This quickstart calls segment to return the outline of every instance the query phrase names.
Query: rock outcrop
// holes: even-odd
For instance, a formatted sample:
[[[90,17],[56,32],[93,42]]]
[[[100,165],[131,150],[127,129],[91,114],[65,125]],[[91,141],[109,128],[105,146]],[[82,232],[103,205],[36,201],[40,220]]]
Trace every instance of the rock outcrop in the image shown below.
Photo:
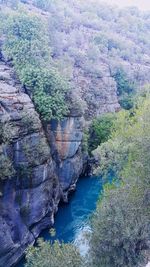
[[[0,244],[4,244],[0,248],[0,267],[4,266],[9,267],[16,263],[23,254],[28,245],[34,242],[42,230],[54,223],[54,215],[57,210],[60,199],[67,201],[67,196],[69,191],[74,189],[76,181],[83,170],[83,162],[81,150],[82,132],[83,118],[79,116],[66,118],[61,123],[51,122],[47,127],[46,136],[38,115],[30,98],[25,92],[17,80],[11,67],[7,66],[4,62],[0,61],[0,124],[1,128],[0,135],[0,170],[1,174],[0,185]],[[4,169],[9,169],[11,164],[11,168],[9,174],[10,179],[7,179]]]
[[[34,106],[30,98],[22,89],[18,82],[14,79],[14,75],[11,68],[7,67],[2,61],[0,67],[0,114],[1,128],[3,123],[5,124],[4,135],[9,137],[9,140],[3,140],[0,146],[1,148],[1,156],[8,158],[12,164],[14,169],[11,179],[6,179],[3,177],[2,162],[0,162],[1,173],[0,188],[1,193],[0,202],[0,243],[4,245],[0,247],[0,266],[10,266],[18,260],[22,255],[28,244],[33,243],[41,231],[41,230],[50,225],[53,221],[54,212],[56,211],[59,200],[59,182],[57,177],[55,174],[55,164],[52,159],[49,146],[47,141],[40,121],[38,115],[35,111]],[[6,166],[4,166],[7,170],[7,160],[6,162]]]
[[[83,133],[83,125],[84,121],[83,117],[79,116],[70,116],[71,117],[66,117],[63,121],[59,122],[53,121],[51,123],[47,128],[47,133],[48,139],[50,143],[51,148],[51,152],[55,161],[57,165],[57,176],[59,177],[59,181],[64,192],[66,193],[74,188],[77,180],[83,169],[84,163],[81,146],[82,139]]]
[[[89,121],[96,117],[100,116],[102,114],[109,112],[115,112],[119,110],[120,106],[118,102],[117,92],[117,88],[115,80],[111,76],[108,66],[104,64],[99,63],[99,70],[102,75],[101,77],[95,77],[90,73],[86,74],[81,68],[75,68],[74,73],[75,92],[78,96],[79,94],[82,101],[84,101],[86,106],[85,111],[85,119]]]

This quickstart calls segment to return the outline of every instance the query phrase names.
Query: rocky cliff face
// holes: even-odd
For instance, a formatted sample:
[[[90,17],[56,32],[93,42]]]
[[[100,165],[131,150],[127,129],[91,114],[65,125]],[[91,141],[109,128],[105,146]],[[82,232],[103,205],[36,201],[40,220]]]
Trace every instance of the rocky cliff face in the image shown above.
[[[53,224],[54,220],[54,215],[57,210],[58,204],[61,198],[67,200],[68,191],[74,188],[75,183],[83,169],[83,163],[81,149],[80,147],[82,138],[82,117],[69,117],[59,124],[55,122],[50,123],[47,127],[47,139],[38,115],[30,98],[21,87],[14,74],[11,67],[6,66],[5,62],[1,61],[0,64],[0,115],[1,129],[4,133],[5,139],[1,136],[0,151],[0,170],[1,174],[0,185],[0,245],[0,262],[0,266],[12,266],[23,254],[29,244],[34,243],[35,239],[43,229]],[[13,170],[9,175],[10,179],[6,179],[5,169],[9,169],[10,164]],[[4,130],[2,128],[5,124]]]
[[[57,211],[60,200],[67,201],[69,192],[75,189],[76,183],[79,177],[84,171],[87,159],[82,150],[82,144],[83,130],[86,116],[94,117],[96,109],[99,115],[101,109],[102,112],[109,111],[115,111],[118,107],[117,99],[112,97],[112,93],[116,95],[116,90],[110,77],[105,82],[108,89],[104,97],[100,94],[101,83],[96,92],[92,90],[85,94],[87,78],[77,74],[79,78],[77,82],[80,89],[81,97],[86,101],[88,106],[87,111],[92,112],[86,114],[84,118],[77,105],[73,105],[70,110],[70,115],[60,122],[52,121],[43,127],[30,97],[21,86],[14,73],[12,67],[8,66],[1,55],[0,68],[0,171],[0,244],[4,245],[0,247],[0,266],[13,266],[23,254],[28,245],[35,242],[35,240],[43,229],[50,226],[54,223],[54,215]],[[90,83],[94,82],[90,77]],[[92,103],[90,106],[90,99],[92,99]],[[95,108],[92,104],[95,103]]]
[[[57,165],[57,176],[59,177],[59,181],[63,190],[66,194],[64,197],[67,197],[67,192],[71,190],[75,187],[76,182],[82,172],[84,164],[84,161],[82,153],[81,145],[83,133],[83,125],[84,121],[83,117],[79,116],[70,116],[71,117],[67,117],[61,122],[52,121],[50,125],[47,128],[47,133],[48,139],[50,143],[51,148],[51,152],[55,161]]]
[[[78,95],[80,95],[81,99],[86,103],[85,108],[85,119],[89,121],[96,117],[100,116],[102,114],[109,112],[115,112],[119,110],[120,106],[118,102],[117,93],[117,88],[115,80],[111,77],[109,69],[107,65],[105,64],[101,64],[100,62],[99,66],[99,70],[101,74],[101,76],[96,76],[96,77],[90,73],[87,74],[82,68],[75,68],[74,73],[75,92]]]
[[[118,33],[118,28],[115,24],[117,20],[120,26],[119,18],[121,15],[120,10],[115,20],[109,16],[108,20],[101,13],[94,16],[85,9],[81,11],[78,5],[80,1],[64,1],[65,6],[62,11],[53,9],[48,12],[42,10],[34,5],[32,0],[22,1],[23,9],[38,16],[44,20],[51,19],[49,34],[52,35],[50,39],[54,62],[58,67],[62,75],[67,76],[72,83],[73,89],[72,105],[70,115],[60,122],[52,121],[43,127],[32,102],[29,96],[17,80],[11,67],[7,66],[0,51],[0,267],[6,266],[7,267],[12,266],[23,254],[28,245],[34,242],[36,238],[43,229],[53,224],[54,220],[54,215],[58,208],[58,204],[60,200],[67,201],[68,193],[75,188],[76,182],[83,171],[86,164],[86,157],[82,150],[82,141],[84,124],[89,122],[92,118],[100,115],[106,112],[114,112],[121,108],[118,102],[116,82],[112,75],[115,68],[119,66],[124,69],[128,77],[132,80],[137,80],[140,86],[149,81],[149,56],[145,54],[144,60],[135,58],[129,62],[126,58],[126,53],[128,56],[128,43],[131,39],[133,44],[133,48],[136,48],[132,35],[132,29],[124,40],[125,31]],[[112,43],[112,47],[109,50],[106,43],[101,41],[102,33],[106,39],[107,43]],[[109,27],[113,29],[113,35],[116,31],[116,38],[112,39]],[[0,5],[1,10],[4,10],[3,1]],[[6,9],[10,8],[12,13],[11,6],[7,0],[8,5]],[[143,46],[141,46],[141,53],[143,56]],[[58,25],[54,22],[58,19]],[[123,44],[118,42],[122,39]],[[131,52],[136,50],[132,48]]]

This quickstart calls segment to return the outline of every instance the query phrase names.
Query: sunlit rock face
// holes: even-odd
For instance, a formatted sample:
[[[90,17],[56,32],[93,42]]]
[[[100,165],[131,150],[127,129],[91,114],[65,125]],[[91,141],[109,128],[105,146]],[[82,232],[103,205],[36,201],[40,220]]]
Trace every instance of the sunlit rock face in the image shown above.
[[[62,160],[65,160],[66,158],[70,158],[75,155],[81,143],[82,139],[82,127],[83,125],[82,118],[78,117],[67,117],[69,118],[65,118],[62,122],[58,123],[56,122],[52,122],[51,129],[54,133],[55,137],[56,147],[59,155]]]
[[[78,178],[82,171],[83,167],[83,154],[81,150],[81,145],[83,133],[83,127],[84,121],[82,116],[78,117],[80,116],[75,117],[75,113],[74,116],[66,117],[63,121],[59,122],[53,121],[48,125],[47,130],[47,134],[49,138],[48,138],[50,142],[52,151],[51,151],[57,163],[57,172],[59,179],[61,185],[63,190],[67,190],[70,186],[74,185],[75,182]]]

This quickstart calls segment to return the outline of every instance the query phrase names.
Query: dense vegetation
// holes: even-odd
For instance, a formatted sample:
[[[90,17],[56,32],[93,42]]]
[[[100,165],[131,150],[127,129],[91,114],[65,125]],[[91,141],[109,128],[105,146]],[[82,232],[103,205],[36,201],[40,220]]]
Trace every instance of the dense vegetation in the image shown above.
[[[15,172],[12,162],[7,155],[4,154],[2,148],[0,148],[0,180],[4,180],[12,177],[15,173]],[[1,191],[0,193],[1,195]]]
[[[130,81],[129,80],[125,73],[122,69],[118,69],[113,76],[117,84],[117,90],[119,98],[119,102],[122,108],[129,110],[130,109],[133,107],[134,102],[133,98],[135,93],[135,87],[136,89],[134,82]]]
[[[7,123],[5,123],[1,121],[0,124],[0,180],[5,180],[3,179],[11,178],[15,173],[15,171],[13,165],[12,159],[9,158],[6,152],[6,145],[11,142],[12,139],[15,134],[15,132],[11,124]],[[4,142],[6,144],[3,146]]]
[[[38,243],[38,247],[34,247],[29,248],[27,256],[27,262],[26,267],[66,267],[82,267],[82,260],[78,251],[73,245],[69,244],[60,243],[57,241],[54,242],[54,244],[50,244],[49,242],[45,242],[41,239],[39,239]]]
[[[82,91],[81,85],[77,81],[78,74],[77,69],[79,70],[79,76],[91,77],[92,81],[90,90],[96,90],[94,79],[102,79],[110,75],[117,83],[119,102],[123,108],[128,109],[133,106],[133,95],[141,86],[149,81],[149,63],[150,59],[149,54],[150,38],[149,27],[150,19],[149,12],[142,13],[138,9],[128,8],[124,10],[111,7],[95,1],[85,3],[81,1],[72,1],[60,0],[56,1],[38,0],[1,0],[0,2],[14,10],[13,14],[7,8],[6,17],[12,17],[8,20],[2,17],[6,31],[6,54],[13,59],[14,64],[20,79],[27,86],[31,86],[36,107],[42,118],[48,121],[50,117],[61,119],[67,112],[67,105],[63,99],[68,87],[74,88],[72,98],[77,98],[79,103],[82,97],[82,108],[84,112],[91,104],[90,95]],[[42,16],[39,10],[42,10],[46,16]],[[30,4],[30,12],[25,8]],[[66,79],[68,79],[71,85],[67,84]],[[14,30],[17,26],[19,30]]]
[[[33,101],[34,99],[36,109],[40,114],[42,119],[47,121],[52,118],[61,119],[67,111],[67,107],[65,103],[65,94],[69,87],[66,81],[61,76],[57,70],[52,63],[51,57],[51,53],[50,49],[48,45],[48,39],[46,30],[46,24],[38,18],[38,17],[21,12],[20,14],[16,13],[7,19],[4,28],[4,32],[6,39],[4,46],[4,51],[8,59],[12,59],[15,68],[19,78],[23,85],[27,86],[26,87],[33,96]]]
[[[146,99],[142,98],[138,101],[136,109],[132,113],[123,111],[119,113],[116,122],[116,127],[112,134],[111,139],[106,142],[97,148],[95,152],[100,158],[100,170],[106,173],[113,170],[119,179],[119,182],[115,182],[110,186],[106,186],[103,194],[103,198],[99,201],[95,214],[92,221],[92,227],[93,231],[90,242],[90,258],[93,266],[128,266],[126,267],[138,266],[143,260],[145,250],[149,248],[149,235],[150,225],[149,221],[150,217],[149,195],[150,191],[150,167],[149,169],[150,154],[149,147],[150,137],[149,133],[150,129],[150,108],[149,110],[150,101],[149,94]]]
[[[114,78],[117,84],[118,93],[120,105],[127,110],[133,106],[133,96],[135,92],[135,88],[137,89],[147,82],[149,69],[147,67],[143,68],[144,64],[146,66],[149,60],[149,42],[150,38],[148,26],[150,18],[148,13],[142,13],[137,9],[129,8],[125,10],[114,9],[114,8],[97,2],[97,1],[85,3],[80,1],[61,1],[63,0],[49,2],[42,0],[44,1],[40,1],[40,7],[49,11],[50,15],[48,19],[50,44],[52,51],[52,55],[55,59],[61,73],[66,74],[71,78],[74,84],[74,70],[77,68],[83,71],[83,75],[92,79],[100,79],[108,75]],[[88,102],[88,96],[81,93],[82,99]],[[35,0],[34,4],[39,7],[39,1]],[[95,82],[91,86],[91,90],[94,90]],[[81,87],[80,85],[75,83],[75,86]],[[77,95],[80,95],[78,87]],[[60,44],[60,38],[62,41]]]
[[[109,138],[113,129],[115,120],[116,119],[116,115],[112,113],[108,113],[100,117],[96,118],[93,120],[89,130],[88,145],[89,151],[90,153],[95,149],[101,144],[107,141]]]

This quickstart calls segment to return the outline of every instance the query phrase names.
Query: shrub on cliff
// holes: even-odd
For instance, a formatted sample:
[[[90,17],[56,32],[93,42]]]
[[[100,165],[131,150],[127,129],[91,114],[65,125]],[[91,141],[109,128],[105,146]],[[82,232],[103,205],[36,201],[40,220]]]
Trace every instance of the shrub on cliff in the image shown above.
[[[114,75],[113,76],[117,84],[117,90],[119,98],[119,102],[122,108],[129,110],[130,109],[133,107],[133,95],[135,91],[135,84],[129,80],[126,74],[122,69],[118,69]]]
[[[26,267],[77,267],[82,267],[82,261],[80,255],[78,251],[72,244],[68,244],[60,243],[56,240],[53,244],[49,242],[45,242],[41,239],[39,239],[38,242],[38,246],[36,247],[30,247],[27,254],[26,259],[27,260]]]
[[[9,143],[13,141],[11,140],[15,137],[16,133],[16,130],[14,126],[13,128],[13,124],[6,122],[0,122],[0,146],[3,143]]]
[[[11,143],[16,134],[16,132],[13,127],[14,126],[8,123],[0,122],[0,180],[2,180],[10,178],[15,174],[15,170],[13,166],[13,163],[11,159],[7,154],[6,148],[4,145],[4,143],[7,144]]]
[[[4,151],[3,153],[1,146],[0,149],[0,180],[4,180],[12,177],[15,173],[15,172],[12,161],[11,160],[8,156],[4,154]]]
[[[29,166],[34,166],[38,165],[42,162],[44,163],[49,157],[50,152],[49,147],[47,144],[46,139],[41,135],[38,141],[33,144],[31,146],[31,144],[28,140],[24,141],[22,145],[23,147],[23,151],[27,160],[27,161],[29,164]]]
[[[53,67],[49,69],[40,67],[32,67],[27,66],[20,75],[20,78],[23,84],[26,85],[29,90],[31,90],[31,94],[33,94],[33,99],[37,110],[44,121],[48,121],[52,118],[57,119],[62,119],[64,115],[68,113],[68,108],[65,101],[65,95],[69,88],[69,86],[66,80],[62,78],[57,70]]]
[[[116,117],[116,114],[110,113],[103,115],[100,117],[93,120],[90,130],[89,145],[89,150],[92,151],[98,147],[101,143],[106,142],[109,138],[113,129],[114,122]]]
[[[67,107],[65,101],[65,94],[69,87],[66,81],[61,76],[52,63],[51,52],[48,43],[48,39],[46,30],[46,24],[37,17],[32,15],[24,14],[23,13],[19,14],[18,13],[9,18],[6,23],[4,31],[6,38],[4,48],[5,53],[9,59],[12,59],[14,66],[19,77],[21,81],[28,89],[32,95],[35,105],[43,120],[49,120],[52,118],[58,119],[62,118],[67,111]]]

